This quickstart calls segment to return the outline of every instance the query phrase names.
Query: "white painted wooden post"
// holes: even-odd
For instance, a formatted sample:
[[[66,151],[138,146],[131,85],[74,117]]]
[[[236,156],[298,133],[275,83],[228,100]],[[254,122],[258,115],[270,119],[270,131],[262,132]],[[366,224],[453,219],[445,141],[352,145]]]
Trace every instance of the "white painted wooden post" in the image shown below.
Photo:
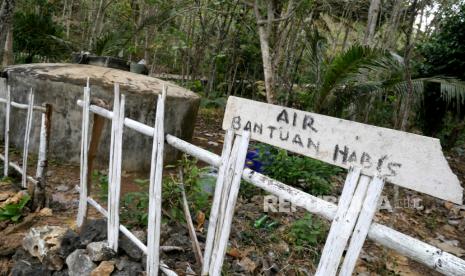
[[[149,198],[148,232],[147,247],[147,274],[150,276],[154,276],[158,275],[160,262],[159,257],[160,231],[161,227],[161,215],[162,201],[161,197],[162,191],[163,155],[164,149],[164,115],[167,90],[164,85],[162,89],[162,94],[158,96],[155,124],[153,135],[153,142],[150,177]]]
[[[234,211],[239,190],[242,173],[244,167],[250,136],[250,132],[244,131],[241,135],[237,135],[228,166],[228,173],[225,184],[230,184],[230,188],[227,195],[222,195],[222,201],[226,202],[225,208],[219,210],[225,215],[220,218],[220,227],[217,226],[218,230],[218,238],[214,238],[217,245],[214,249],[210,263],[209,274],[212,275],[220,275],[227,247]]]
[[[29,99],[27,112],[26,119],[26,124],[24,141],[23,152],[22,174],[22,186],[23,188],[27,188],[27,170],[28,152],[30,136],[30,134],[32,126],[33,112],[34,98],[34,94],[32,88],[31,89],[29,95]]]
[[[343,252],[352,233],[360,211],[367,190],[370,177],[361,175],[358,181],[355,182],[356,187],[355,192],[349,193],[349,189],[343,191],[335,218],[331,226],[315,276],[327,276],[336,275]],[[350,185],[352,190],[353,185]]]
[[[37,164],[36,173],[36,179],[40,179],[44,177],[44,169],[46,165],[47,159],[47,139],[48,141],[47,132],[47,125],[46,127],[47,121],[47,114],[42,112],[41,117],[41,125],[40,129],[39,146],[39,151]]]
[[[207,275],[209,271],[211,257],[214,244],[214,239],[216,235],[216,228],[218,221],[218,216],[221,197],[223,190],[224,180],[227,169],[228,163],[232,148],[232,144],[234,136],[234,132],[230,129],[226,131],[221,158],[221,162],[219,168],[215,189],[209,220],[206,243],[204,253],[204,262],[202,268],[202,275]]]
[[[108,197],[107,208],[108,212],[107,227],[107,236],[108,242],[110,247],[113,247],[114,240],[113,229],[114,228],[113,223],[114,213],[113,207],[114,193],[113,189],[114,183],[115,152],[116,134],[116,129],[118,124],[119,114],[120,97],[119,88],[119,84],[115,83],[114,89],[113,110],[113,116],[114,117],[110,118],[112,122],[111,127],[111,137],[109,154],[110,154],[109,162],[108,177]]]
[[[111,182],[109,179],[109,189],[108,208],[109,212],[108,227],[108,245],[116,252],[118,248],[119,228],[119,205],[120,197],[121,175],[122,153],[122,143],[124,124],[125,95],[121,95],[121,99],[119,99],[120,94],[118,83],[115,87],[114,114],[112,125],[114,130],[113,135],[114,140],[112,144],[113,146],[113,150],[110,154],[111,158],[110,162],[112,166],[111,169]]]
[[[82,128],[81,145],[80,168],[80,194],[78,211],[77,220],[77,226],[80,227],[83,225],[87,211],[87,201],[88,191],[87,187],[88,177],[88,168],[87,164],[88,158],[88,140],[89,124],[89,120],[90,92],[89,79],[87,79],[87,85],[84,89],[84,103],[82,111]]]
[[[5,112],[5,125],[4,146],[4,177],[8,177],[9,161],[9,130],[10,120],[11,100],[11,89],[9,84],[7,87],[6,103]]]
[[[376,176],[375,176],[368,187],[367,194],[362,207],[363,208],[360,214],[352,235],[349,246],[345,255],[343,263],[339,275],[346,276],[352,275],[354,269],[359,255],[368,233],[373,218],[376,212],[378,203],[384,186],[384,180]]]
[[[351,275],[353,269],[367,234],[377,207],[377,203],[382,191],[384,181],[376,176],[375,176],[372,182],[370,176],[360,175],[359,180],[355,182],[346,182],[343,191],[335,218],[333,222],[317,269],[316,276],[327,276],[336,275],[343,252],[349,239],[352,234],[352,239],[350,249],[345,255],[349,260],[345,261],[345,269],[339,275]],[[352,169],[347,178],[351,178]],[[353,183],[356,185],[355,192]],[[354,231],[354,226],[358,227]]]

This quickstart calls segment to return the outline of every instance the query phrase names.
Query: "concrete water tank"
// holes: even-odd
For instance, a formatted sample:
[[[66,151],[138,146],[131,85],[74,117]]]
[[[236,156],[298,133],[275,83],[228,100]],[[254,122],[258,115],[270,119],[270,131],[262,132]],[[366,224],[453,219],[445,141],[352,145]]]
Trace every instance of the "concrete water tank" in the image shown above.
[[[112,105],[114,83],[119,83],[121,93],[126,95],[126,117],[133,119],[151,126],[154,125],[157,96],[160,92],[164,83],[168,88],[165,116],[165,132],[189,141],[192,136],[200,100],[199,96],[192,92],[174,84],[159,79],[120,70],[89,65],[73,64],[27,64],[7,67],[1,72],[4,80],[0,81],[0,96],[5,98],[7,84],[11,86],[12,101],[26,103],[28,91],[32,88],[35,94],[35,104],[49,103],[53,105],[51,137],[49,151],[51,157],[57,160],[78,163],[80,154],[82,108],[75,103],[83,97],[83,88],[90,77],[91,97],[102,99]],[[152,139],[125,127],[123,142],[123,169],[130,171],[137,171],[149,169],[152,144]],[[23,144],[25,118],[25,111],[12,109],[10,128],[10,142],[19,149]],[[110,141],[110,121],[106,120],[105,128],[98,153],[97,164],[107,166]],[[37,153],[38,147],[40,119],[39,113],[35,113],[33,127],[31,134],[31,152]],[[168,164],[177,158],[175,150],[167,145],[165,152],[165,160]],[[0,117],[1,132],[3,132],[4,116]],[[0,112],[4,115],[4,105],[0,105]]]

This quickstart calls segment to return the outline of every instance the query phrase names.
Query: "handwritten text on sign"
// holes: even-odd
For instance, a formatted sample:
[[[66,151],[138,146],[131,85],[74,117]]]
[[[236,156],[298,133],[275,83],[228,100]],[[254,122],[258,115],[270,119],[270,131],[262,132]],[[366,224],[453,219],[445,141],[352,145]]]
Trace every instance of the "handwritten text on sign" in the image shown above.
[[[249,129],[252,139],[272,145],[346,168],[352,165],[357,165],[363,168],[363,173],[367,175],[378,173],[392,183],[443,199],[462,204],[462,189],[457,178],[450,169],[445,159],[438,139],[413,134],[359,123],[326,116],[234,97],[229,97],[223,124],[224,129],[232,128],[238,132]]]

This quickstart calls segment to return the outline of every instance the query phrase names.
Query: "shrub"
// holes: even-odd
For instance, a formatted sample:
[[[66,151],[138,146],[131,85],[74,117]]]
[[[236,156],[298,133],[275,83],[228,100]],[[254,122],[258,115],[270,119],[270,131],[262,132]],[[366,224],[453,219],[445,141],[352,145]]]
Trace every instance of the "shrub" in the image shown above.
[[[332,176],[342,172],[342,169],[311,158],[290,154],[286,151],[281,149],[277,149],[267,145],[259,144],[257,147],[258,154],[255,158],[255,161],[259,160],[260,164],[247,159],[248,165],[251,161],[256,166],[260,166],[264,173],[273,178],[288,185],[297,186],[301,187],[306,192],[316,195],[330,194],[332,188],[330,180]]]

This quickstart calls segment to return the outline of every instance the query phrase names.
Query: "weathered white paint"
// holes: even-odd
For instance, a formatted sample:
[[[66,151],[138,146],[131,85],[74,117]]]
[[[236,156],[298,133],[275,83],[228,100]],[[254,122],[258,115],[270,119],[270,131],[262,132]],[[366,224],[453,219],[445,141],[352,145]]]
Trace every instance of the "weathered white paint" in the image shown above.
[[[10,103],[12,107],[19,109],[27,110],[28,108],[28,104],[23,104],[12,101]],[[41,106],[33,106],[33,110],[45,113],[46,111],[45,107]],[[0,99],[0,103],[7,103],[7,99],[1,98]]]
[[[250,130],[252,139],[308,156],[345,168],[355,165],[361,166],[363,174],[373,176],[377,173],[391,183],[457,203],[462,204],[462,189],[457,177],[451,170],[444,156],[438,139],[418,135],[354,122],[322,115],[235,97],[229,97],[223,122],[223,129],[234,128],[239,134],[245,129]]]
[[[45,175],[45,169],[47,165],[47,163],[48,140],[49,140],[47,128],[47,114],[42,112],[41,117],[40,137],[39,140],[39,150],[37,167],[36,172],[36,178],[41,179],[39,180],[44,181]]]
[[[221,157],[221,163],[219,166],[218,174],[215,187],[215,191],[212,204],[211,211],[209,216],[209,220],[206,243],[204,253],[204,262],[202,268],[202,275],[206,275],[208,274],[211,261],[211,257],[214,244],[214,240],[216,233],[216,229],[218,221],[219,208],[221,199],[221,195],[223,191],[223,187],[225,175],[227,171],[227,167],[232,148],[232,144],[234,136],[234,132],[231,130],[226,130]],[[167,140],[170,140],[170,138],[167,137]]]
[[[122,153],[122,141],[124,124],[123,126],[124,119],[125,97],[123,94],[120,98],[119,84],[115,84],[114,94],[114,102],[113,111],[115,115],[112,121],[112,129],[110,155],[109,180],[108,213],[109,211],[108,226],[108,245],[116,252],[118,248],[119,228],[119,209],[120,197],[121,175]]]
[[[361,209],[362,203],[366,193],[370,179],[369,177],[365,176],[356,177],[356,175],[360,175],[360,170],[353,170],[348,174],[343,190],[335,217],[331,226],[320,260],[315,276],[327,276],[336,275],[337,270],[345,247],[351,235]]]
[[[5,122],[4,143],[4,177],[8,177],[9,159],[9,139],[10,125],[11,95],[11,89],[9,85],[7,87],[6,103],[5,112]]]
[[[34,94],[32,88],[31,88],[28,99],[29,99],[28,104],[28,106],[26,118],[26,122],[24,140],[23,152],[22,167],[22,186],[23,188],[27,188],[27,166],[29,146],[30,134],[32,126],[33,112],[34,98]]]
[[[395,251],[443,274],[460,276],[465,275],[465,261],[436,247],[435,247],[383,225],[376,223],[372,223],[368,232],[368,238],[379,244]],[[242,174],[242,179],[268,192],[278,196],[310,212],[321,216],[329,220],[333,220],[337,209],[336,205],[318,198],[263,175],[245,167]],[[200,160],[217,167],[221,166],[221,157],[211,152],[205,150],[169,134],[166,134],[166,140],[168,144],[199,159]],[[125,126],[150,137],[153,136],[153,127],[148,126],[131,119],[125,118]],[[108,119],[112,119],[114,114],[110,111],[105,109],[91,104],[90,110],[94,113],[98,114]],[[82,106],[82,101],[78,100],[78,105]]]
[[[87,81],[87,85],[84,89],[83,95],[84,103],[82,111],[82,126],[81,139],[80,174],[80,191],[78,212],[77,219],[77,226],[81,227],[84,223],[87,210],[87,200],[88,192],[87,188],[88,182],[88,143],[89,123],[90,113],[89,115],[90,97],[90,93],[89,78]]]
[[[244,131],[240,136],[236,136],[236,140],[232,152],[228,167],[231,168],[228,175],[225,179],[225,183],[230,183],[230,189],[223,194],[221,200],[226,202],[225,208],[220,210],[220,211],[224,210],[224,216],[220,219],[221,225],[218,229],[219,236],[215,240],[217,246],[213,252],[209,271],[211,276],[221,275],[222,266],[228,243],[230,231],[240,185],[242,172],[244,167],[250,136],[250,132]],[[236,145],[237,143],[237,148],[235,151]]]
[[[151,162],[149,194],[148,234],[147,245],[148,249],[147,253],[147,274],[150,276],[154,276],[158,275],[159,266],[160,262],[159,258],[160,244],[161,218],[162,201],[161,197],[162,193],[163,154],[164,148],[164,119],[166,95],[167,95],[166,86],[163,85],[162,94],[158,96],[155,124],[153,135],[153,144]]]
[[[365,199],[357,223],[355,227],[347,250],[344,259],[339,275],[344,276],[348,276],[352,275],[355,266],[365,240],[373,218],[377,209],[377,205],[381,196],[384,185],[384,180],[376,176],[375,176],[369,185]]]

